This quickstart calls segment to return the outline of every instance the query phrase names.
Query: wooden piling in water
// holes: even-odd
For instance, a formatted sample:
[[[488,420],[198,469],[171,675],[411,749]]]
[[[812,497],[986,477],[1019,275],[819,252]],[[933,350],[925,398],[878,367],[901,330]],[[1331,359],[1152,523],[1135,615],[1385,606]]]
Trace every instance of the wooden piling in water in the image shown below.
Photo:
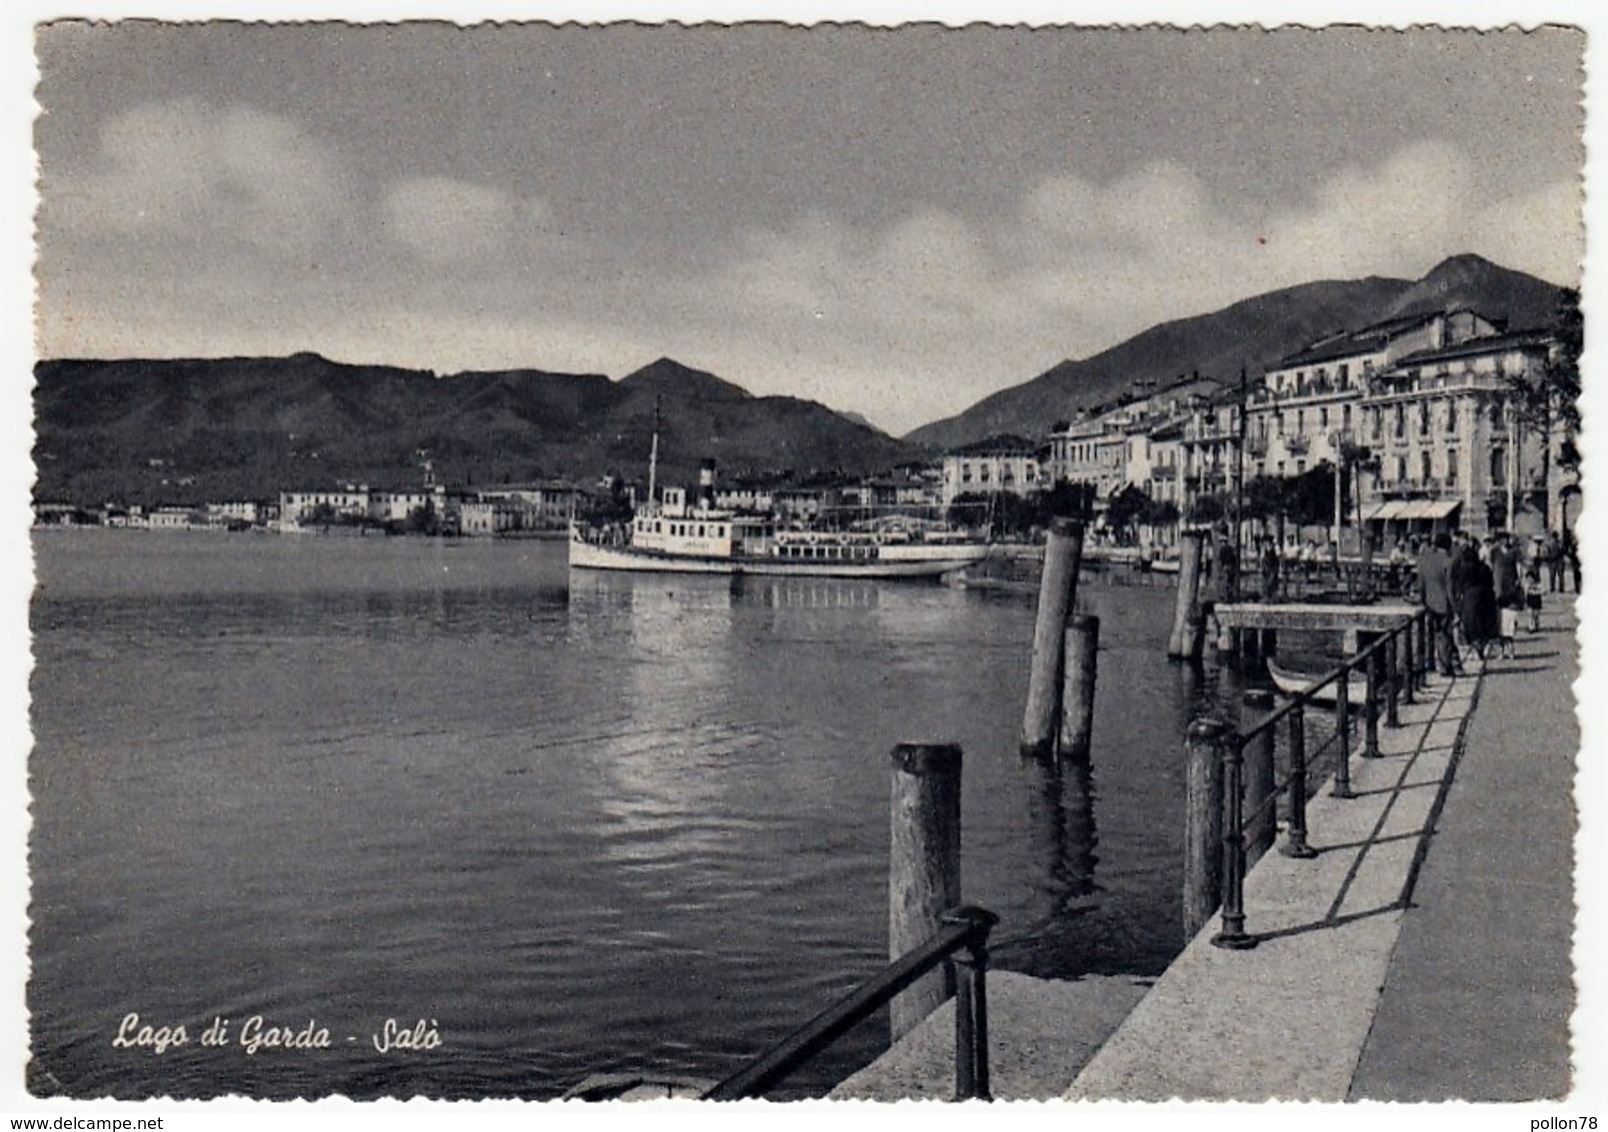
[[[1180,567],[1173,628],[1169,639],[1168,656],[1173,659],[1200,659],[1204,634],[1204,620],[1200,599],[1200,569],[1204,534],[1199,531],[1184,531],[1180,540]]]
[[[960,906],[961,767],[963,753],[958,745],[903,743],[892,751],[891,842],[889,873],[889,955],[894,961],[931,938],[940,927],[940,918],[944,911]],[[947,965],[919,979],[890,1003],[891,1040],[897,1041],[954,993],[953,976]]]
[[[1183,915],[1186,937],[1191,938],[1211,919],[1221,904],[1223,865],[1223,792],[1222,743],[1228,726],[1219,719],[1196,719],[1189,727],[1186,743],[1186,786],[1185,853]]]
[[[1060,756],[1078,762],[1087,762],[1090,757],[1096,681],[1099,620],[1095,615],[1074,615],[1068,625],[1065,642],[1060,737]]]
[[[1026,755],[1043,755],[1052,751],[1059,714],[1066,622],[1074,604],[1084,531],[1083,523],[1058,518],[1052,523],[1046,546],[1037,610],[1029,684],[1021,737],[1021,752]]]

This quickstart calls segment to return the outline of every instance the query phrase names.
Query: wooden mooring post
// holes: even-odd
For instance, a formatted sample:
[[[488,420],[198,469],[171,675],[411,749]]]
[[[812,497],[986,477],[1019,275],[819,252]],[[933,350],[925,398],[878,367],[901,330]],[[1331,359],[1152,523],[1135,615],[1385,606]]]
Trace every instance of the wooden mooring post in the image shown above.
[[[1247,815],[1246,847],[1247,865],[1256,863],[1276,842],[1277,817],[1274,799],[1276,792],[1275,727],[1263,728],[1258,740],[1244,749],[1245,811]],[[1250,689],[1243,693],[1243,704],[1259,715],[1270,714],[1275,705],[1273,692],[1263,689]],[[1251,721],[1242,722],[1241,733],[1250,729]]]
[[[1073,617],[1068,625],[1065,642],[1059,753],[1064,758],[1083,763],[1089,762],[1093,721],[1099,632],[1099,617],[1081,614]]]
[[[962,752],[958,745],[902,743],[892,750],[891,843],[889,874],[889,956],[895,961],[924,943],[938,931],[943,913],[960,905],[961,772]],[[954,993],[953,974],[947,965],[920,978],[890,1003],[891,1040],[897,1041]]]
[[[1020,744],[1023,755],[1042,755],[1050,753],[1053,748],[1059,714],[1067,618],[1074,605],[1084,530],[1083,523],[1071,520],[1058,519],[1052,522],[1046,546],[1037,610],[1029,684]]]
[[[1174,621],[1168,645],[1168,658],[1198,660],[1202,651],[1205,619],[1200,599],[1200,573],[1204,532],[1196,530],[1182,532],[1180,540],[1180,567]]]
[[[1228,724],[1216,719],[1202,718],[1191,723],[1186,740],[1186,774],[1185,861],[1183,915],[1186,938],[1192,938],[1211,919],[1221,905],[1224,854],[1223,837],[1223,746]]]

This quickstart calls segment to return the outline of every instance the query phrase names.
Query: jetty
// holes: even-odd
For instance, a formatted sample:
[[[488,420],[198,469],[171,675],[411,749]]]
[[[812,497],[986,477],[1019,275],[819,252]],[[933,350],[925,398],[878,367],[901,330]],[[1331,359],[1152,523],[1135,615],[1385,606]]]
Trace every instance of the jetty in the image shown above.
[[[1245,947],[1223,947],[1224,924],[1214,915],[1158,980],[1090,978],[1057,982],[990,970],[988,1024],[993,1098],[1095,1101],[1419,1101],[1532,1102],[1563,1099],[1571,1092],[1571,1019],[1577,1003],[1571,952],[1574,924],[1574,778],[1580,738],[1571,689],[1579,674],[1573,599],[1552,596],[1539,634],[1520,634],[1514,660],[1471,661],[1463,678],[1427,673],[1410,698],[1396,705],[1396,725],[1376,728],[1378,757],[1364,757],[1361,735],[1351,753],[1348,789],[1319,788],[1306,805],[1305,835],[1314,856],[1267,852],[1244,874],[1240,913]],[[839,1085],[831,1096],[885,1101],[955,1097],[955,1023],[951,1002],[929,1015],[878,1060]]]

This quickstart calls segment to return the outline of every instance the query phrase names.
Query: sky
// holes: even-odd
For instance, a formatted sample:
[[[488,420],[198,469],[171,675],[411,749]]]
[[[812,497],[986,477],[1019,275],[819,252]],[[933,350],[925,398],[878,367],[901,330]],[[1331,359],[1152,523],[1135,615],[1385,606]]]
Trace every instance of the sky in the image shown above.
[[[316,351],[332,358],[439,371],[520,367],[623,375],[665,354],[761,393],[807,396],[901,434],[1069,359],[1090,356],[1158,322],[1214,310],[1254,294],[1321,278],[1420,277],[1446,256],[1469,251],[1563,285],[1580,281],[1583,34],[1560,28],[1531,32],[1073,28],[508,26],[63,22],[38,31],[37,353],[42,357],[208,356]]]

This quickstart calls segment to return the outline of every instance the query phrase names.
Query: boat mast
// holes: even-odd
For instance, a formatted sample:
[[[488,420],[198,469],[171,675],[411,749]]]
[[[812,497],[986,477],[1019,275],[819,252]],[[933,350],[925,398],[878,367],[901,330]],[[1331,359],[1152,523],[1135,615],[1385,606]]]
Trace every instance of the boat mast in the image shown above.
[[[654,502],[656,489],[656,474],[659,438],[660,418],[660,394],[655,394],[654,425],[650,450],[649,476],[648,483],[648,501],[650,505]]]

